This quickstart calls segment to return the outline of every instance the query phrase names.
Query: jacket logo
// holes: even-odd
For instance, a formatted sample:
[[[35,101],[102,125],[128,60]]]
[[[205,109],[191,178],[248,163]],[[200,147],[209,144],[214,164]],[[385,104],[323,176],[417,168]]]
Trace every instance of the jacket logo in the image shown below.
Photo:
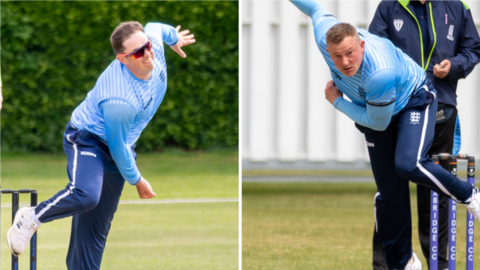
[[[453,33],[454,29],[454,25],[450,25],[449,28],[447,38],[448,39],[452,41],[454,40]]]
[[[410,121],[411,121],[410,123],[414,125],[419,124],[420,124],[421,113],[419,112],[413,112],[415,111],[411,112]]]
[[[374,143],[366,141],[367,148],[368,147],[374,147]]]
[[[394,22],[395,30],[396,28],[397,32],[399,32],[403,25],[403,20],[399,19],[395,19]]]

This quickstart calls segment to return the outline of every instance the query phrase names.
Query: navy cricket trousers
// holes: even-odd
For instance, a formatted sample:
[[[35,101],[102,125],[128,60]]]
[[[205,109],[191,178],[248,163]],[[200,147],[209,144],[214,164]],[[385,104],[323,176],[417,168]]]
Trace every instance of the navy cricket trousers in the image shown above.
[[[48,200],[41,203],[35,209],[36,215],[40,222],[47,222],[65,217],[72,216],[72,223],[70,243],[66,262],[69,270],[100,269],[101,262],[108,234],[125,182],[110,154],[108,146],[92,133],[75,129],[72,125],[68,123],[64,136],[64,150],[67,157],[67,172],[70,181],[65,188]]]
[[[409,190],[409,181],[426,186],[441,194],[446,194],[461,203],[469,199],[472,193],[472,186],[466,182],[460,180],[438,165],[434,164],[427,155],[428,150],[433,142],[437,107],[436,93],[428,78],[423,85],[419,87],[404,109],[392,118],[391,122],[385,131],[375,131],[357,124],[357,128],[365,134],[373,173],[378,190],[375,196],[375,210],[376,228],[380,240],[385,249],[385,259],[389,269],[404,269],[412,254],[411,233],[411,216]]]

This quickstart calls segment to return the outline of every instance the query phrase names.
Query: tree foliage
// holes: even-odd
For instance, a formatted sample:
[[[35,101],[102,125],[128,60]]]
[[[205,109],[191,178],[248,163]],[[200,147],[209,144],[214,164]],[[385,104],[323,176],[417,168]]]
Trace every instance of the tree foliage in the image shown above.
[[[188,59],[182,59],[166,46],[166,58],[169,77],[167,93],[159,110],[139,139],[137,150],[159,150],[168,145],[191,149],[237,146],[238,140],[238,2],[220,1],[192,2],[188,1],[170,2],[131,1],[117,2],[75,2],[71,1],[25,2],[9,2],[1,1],[1,61],[4,101],[1,117],[2,131],[2,146],[4,150],[57,151],[62,150],[62,135],[73,111],[93,87],[98,77],[115,58],[108,38],[119,22],[135,20],[143,24],[150,22],[162,22],[173,26],[180,25],[195,34],[196,44],[184,48]]]

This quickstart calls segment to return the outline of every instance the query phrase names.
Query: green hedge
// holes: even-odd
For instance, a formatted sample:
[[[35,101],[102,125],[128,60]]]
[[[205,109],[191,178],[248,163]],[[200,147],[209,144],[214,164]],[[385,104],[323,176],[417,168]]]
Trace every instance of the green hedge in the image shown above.
[[[1,63],[3,84],[4,104],[1,115],[3,150],[62,151],[62,134],[72,112],[91,90],[99,76],[114,58],[109,39],[112,31],[120,22],[136,20],[144,24],[148,22],[162,22],[173,26],[180,25],[195,34],[196,44],[184,47],[188,59],[183,59],[177,55],[166,45],[166,57],[169,80],[167,93],[161,107],[141,136],[136,148],[143,151],[160,150],[167,145],[189,149],[202,149],[214,147],[230,147],[238,145],[238,2],[222,1],[190,2],[69,2],[7,2],[1,1]]]

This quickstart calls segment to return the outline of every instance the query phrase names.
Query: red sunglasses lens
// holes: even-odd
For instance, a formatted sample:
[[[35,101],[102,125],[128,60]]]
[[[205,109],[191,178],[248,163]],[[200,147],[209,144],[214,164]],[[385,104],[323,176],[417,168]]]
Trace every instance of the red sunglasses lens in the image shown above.
[[[132,54],[132,58],[134,59],[138,59],[144,56],[144,52],[146,48],[149,52],[151,50],[152,46],[151,41],[148,41],[144,46],[134,53]]]
[[[136,52],[132,54],[132,59],[136,59],[140,58],[144,56],[144,48],[142,48],[140,49]]]

